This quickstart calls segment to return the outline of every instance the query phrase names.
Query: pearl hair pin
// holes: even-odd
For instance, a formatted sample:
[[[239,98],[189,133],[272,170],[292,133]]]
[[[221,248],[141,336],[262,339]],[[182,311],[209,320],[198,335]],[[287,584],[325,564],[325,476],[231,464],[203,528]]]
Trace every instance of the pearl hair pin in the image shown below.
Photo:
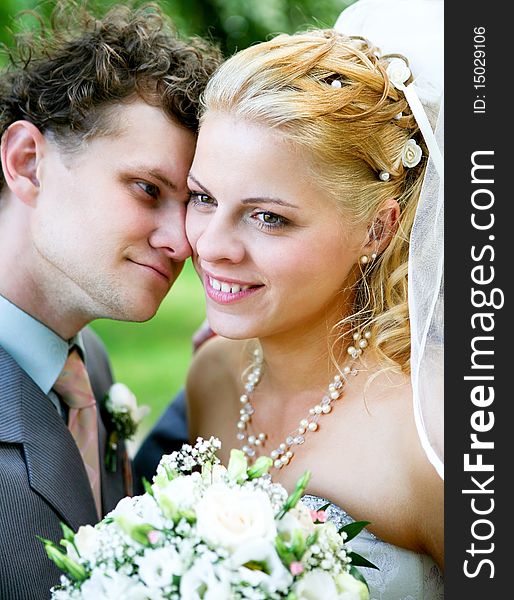
[[[307,417],[300,420],[299,425],[273,450],[269,454],[275,468],[280,469],[288,465],[294,455],[294,447],[304,444],[306,433],[318,431],[320,416],[328,414],[332,411],[332,403],[341,398],[345,386],[350,375],[355,376],[359,371],[347,365],[343,369],[341,374],[337,374],[329,385],[326,393],[318,404],[311,408]],[[253,356],[253,361],[244,386],[245,391],[240,398],[241,407],[239,420],[237,424],[237,440],[243,444],[241,450],[250,458],[254,458],[260,448],[264,446],[269,436],[264,432],[250,434],[248,430],[255,410],[251,403],[251,395],[261,379],[263,368],[263,357],[261,349],[255,349]],[[354,343],[347,348],[347,352],[354,361],[363,353],[371,336],[371,331],[365,331],[363,335],[357,331],[353,335]]]

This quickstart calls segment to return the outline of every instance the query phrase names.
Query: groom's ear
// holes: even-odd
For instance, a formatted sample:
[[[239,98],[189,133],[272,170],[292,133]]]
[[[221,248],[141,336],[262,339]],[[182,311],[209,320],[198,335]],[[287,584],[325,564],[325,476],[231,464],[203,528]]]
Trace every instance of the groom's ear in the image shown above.
[[[37,176],[38,163],[45,144],[45,138],[38,128],[30,122],[22,120],[11,124],[3,134],[1,142],[1,157],[3,173],[7,185],[15,196],[28,205],[34,205],[39,191],[39,182]]]

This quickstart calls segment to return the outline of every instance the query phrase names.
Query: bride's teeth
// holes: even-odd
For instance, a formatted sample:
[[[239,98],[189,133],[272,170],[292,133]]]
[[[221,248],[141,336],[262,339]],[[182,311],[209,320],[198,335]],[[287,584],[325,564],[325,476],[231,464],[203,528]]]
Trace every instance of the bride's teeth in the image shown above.
[[[251,286],[250,285],[230,284],[226,282],[222,282],[211,277],[209,277],[209,282],[212,288],[218,291],[221,291],[225,293],[229,293],[236,294],[240,292],[248,290]]]

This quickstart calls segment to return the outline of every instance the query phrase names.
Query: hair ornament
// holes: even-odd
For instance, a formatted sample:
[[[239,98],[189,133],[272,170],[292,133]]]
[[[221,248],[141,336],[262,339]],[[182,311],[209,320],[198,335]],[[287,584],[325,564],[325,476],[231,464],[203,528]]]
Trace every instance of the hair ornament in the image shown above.
[[[412,168],[419,164],[422,156],[422,149],[412,137],[405,144],[402,153],[402,164],[406,167]]]
[[[405,90],[405,83],[411,75],[411,71],[407,64],[403,59],[397,57],[392,59],[387,66],[386,73],[392,85],[396,88],[400,90]]]
[[[384,182],[389,180],[390,178],[390,173],[387,171],[383,170],[379,172],[379,179]]]
[[[331,86],[338,89],[342,87],[342,83],[339,79],[335,79],[331,81]]]
[[[394,119],[396,120],[400,120],[403,116],[403,114],[404,113],[400,112],[399,113],[395,115]]]

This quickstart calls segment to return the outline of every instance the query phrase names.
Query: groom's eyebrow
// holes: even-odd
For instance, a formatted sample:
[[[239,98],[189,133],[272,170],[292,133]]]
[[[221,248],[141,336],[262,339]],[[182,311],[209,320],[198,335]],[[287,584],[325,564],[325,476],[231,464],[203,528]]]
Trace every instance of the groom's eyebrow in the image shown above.
[[[283,200],[279,198],[269,197],[262,196],[264,197],[258,197],[246,198],[240,201],[244,205],[248,204],[261,203],[273,204],[281,206],[288,207],[296,209],[299,207]],[[189,173],[189,178],[193,181],[208,195],[213,198],[215,197],[196,179],[192,173]]]
[[[176,184],[171,181],[163,172],[160,168],[149,167],[148,165],[140,164],[142,165],[129,166],[126,170],[134,171],[143,176],[155,179],[159,181],[164,185],[174,191],[178,190]]]

